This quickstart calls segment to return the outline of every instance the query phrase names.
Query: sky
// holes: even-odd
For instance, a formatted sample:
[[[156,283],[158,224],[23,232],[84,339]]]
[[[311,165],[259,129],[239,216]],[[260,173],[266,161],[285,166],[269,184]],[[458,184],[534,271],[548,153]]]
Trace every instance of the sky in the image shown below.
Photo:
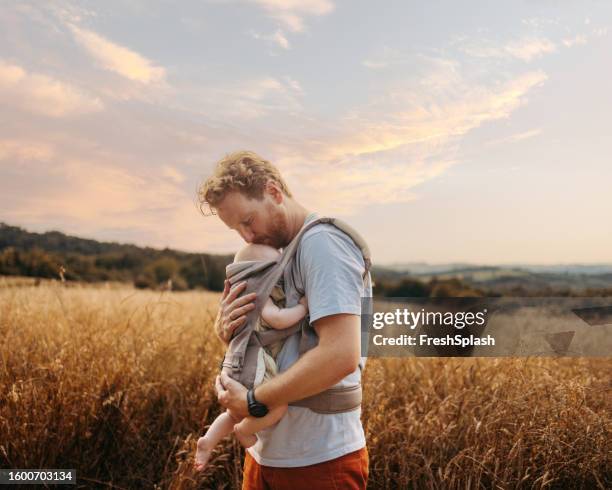
[[[204,0],[179,2],[152,0],[89,2],[0,0],[0,220],[33,231],[58,230],[83,237],[199,252],[232,253],[240,247],[242,240],[216,217],[199,214],[195,191],[223,155],[246,148],[277,165],[297,200],[310,210],[343,218],[361,232],[370,246],[375,264],[411,262],[495,264],[612,263],[612,131],[612,1],[460,1]]]

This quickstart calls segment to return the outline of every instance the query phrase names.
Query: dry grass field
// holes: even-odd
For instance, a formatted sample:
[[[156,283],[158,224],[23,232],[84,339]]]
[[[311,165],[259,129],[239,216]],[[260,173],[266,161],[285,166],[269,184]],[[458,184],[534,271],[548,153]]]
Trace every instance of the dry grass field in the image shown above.
[[[212,384],[223,349],[211,330],[219,295],[201,292],[166,292],[138,291],[122,285],[64,287],[55,282],[34,283],[0,278],[0,468],[76,468],[80,488],[229,488],[240,488],[243,449],[231,438],[227,438],[203,475],[194,474],[191,467],[197,437],[219,412]],[[611,404],[611,358],[489,358],[429,358],[369,359],[365,372],[363,417],[370,457],[369,488],[586,488],[612,488]]]

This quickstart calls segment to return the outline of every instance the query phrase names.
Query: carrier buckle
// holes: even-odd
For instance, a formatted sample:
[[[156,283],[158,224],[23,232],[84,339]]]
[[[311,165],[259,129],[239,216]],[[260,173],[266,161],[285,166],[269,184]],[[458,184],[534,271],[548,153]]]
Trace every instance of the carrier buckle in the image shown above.
[[[232,365],[231,365],[233,370],[239,370],[242,365],[242,357],[238,354],[234,354],[232,361]]]

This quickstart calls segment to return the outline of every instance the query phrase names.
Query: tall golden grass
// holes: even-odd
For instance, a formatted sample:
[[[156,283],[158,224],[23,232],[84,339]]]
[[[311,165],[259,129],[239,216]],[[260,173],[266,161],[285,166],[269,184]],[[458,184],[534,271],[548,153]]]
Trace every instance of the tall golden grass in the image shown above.
[[[211,293],[138,291],[122,285],[64,287],[60,283],[0,281],[0,467],[5,468],[77,468],[78,483],[85,488],[240,488],[243,450],[231,436],[214,453],[212,463],[202,475],[194,473],[191,466],[197,438],[220,411],[212,385],[223,349],[212,328],[219,296]],[[369,488],[611,488],[610,397],[611,359],[562,358],[496,359],[424,358],[370,359],[365,370],[363,416],[370,458]]]

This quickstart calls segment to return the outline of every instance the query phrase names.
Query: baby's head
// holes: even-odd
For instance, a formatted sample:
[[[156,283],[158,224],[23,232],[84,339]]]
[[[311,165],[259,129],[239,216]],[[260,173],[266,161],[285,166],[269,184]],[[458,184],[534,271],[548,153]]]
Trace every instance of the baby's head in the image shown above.
[[[270,246],[261,244],[252,244],[248,244],[237,252],[234,258],[234,262],[249,261],[255,261],[274,260],[281,254],[278,250]]]

